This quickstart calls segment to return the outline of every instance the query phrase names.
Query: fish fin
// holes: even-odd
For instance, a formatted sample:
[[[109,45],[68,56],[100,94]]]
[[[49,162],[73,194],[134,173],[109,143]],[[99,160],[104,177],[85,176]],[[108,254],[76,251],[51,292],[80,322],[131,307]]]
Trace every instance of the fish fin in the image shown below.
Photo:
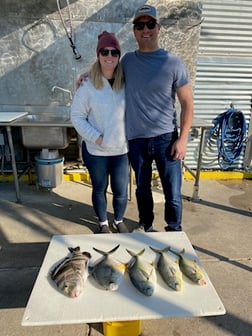
[[[160,254],[161,252],[162,251],[151,246],[149,246],[150,249],[155,252]]]
[[[146,278],[149,280],[151,276],[154,271],[154,268],[152,268],[150,273],[148,275],[145,271],[144,273],[146,273]],[[151,264],[152,264],[152,263],[151,262]]]
[[[92,256],[89,252],[83,251],[85,252],[82,252],[83,255],[90,259]]]
[[[184,248],[179,252],[175,251],[169,246],[167,249],[167,251],[169,251],[178,256],[180,257],[182,256],[180,255],[185,253],[185,249]]]
[[[94,247],[93,248],[95,251],[105,256],[106,256],[113,253],[119,248],[120,244],[118,244],[118,245],[109,251],[108,252],[100,250]]]
[[[136,256],[140,256],[145,252],[145,248],[143,248],[140,252],[136,253],[128,249],[125,250],[132,256],[135,257]]]
[[[148,247],[155,252],[160,254],[165,253],[168,251],[169,251],[170,247],[168,246],[162,249],[158,249],[151,246]]]
[[[68,249],[71,253],[80,252],[80,247],[78,246],[74,248],[70,247],[68,247]]]
[[[169,251],[174,254],[178,256],[179,256],[178,252],[174,251],[169,245],[168,247],[168,251]]]
[[[113,249],[108,252],[108,254],[111,254],[115,252],[120,246],[120,244],[118,244],[118,245],[113,248]]]
[[[162,249],[163,254],[164,253],[168,252],[170,250],[170,246],[168,246]]]

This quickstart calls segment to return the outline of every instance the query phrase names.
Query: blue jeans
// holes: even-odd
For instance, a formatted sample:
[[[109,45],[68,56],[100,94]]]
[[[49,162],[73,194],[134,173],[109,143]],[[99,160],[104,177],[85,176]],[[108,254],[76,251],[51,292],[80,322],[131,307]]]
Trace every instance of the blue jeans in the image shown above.
[[[122,220],[126,209],[128,198],[128,184],[129,172],[128,155],[126,154],[114,156],[95,156],[90,154],[87,150],[85,142],[82,142],[82,154],[83,160],[89,172],[92,184],[92,201],[95,212],[100,222],[107,221],[107,199],[106,195],[109,179],[110,178],[111,189],[113,194],[113,199],[112,203],[114,212],[114,219],[118,221]]]
[[[160,178],[165,198],[165,205],[164,218],[168,226],[166,231],[181,231],[182,209],[181,180],[181,160],[173,160],[170,154],[172,145],[178,136],[177,131],[171,133],[167,133],[153,138],[142,138],[134,139],[129,141],[129,159],[136,176],[136,183],[137,187],[136,192],[136,196],[139,214],[139,223],[144,225],[146,231],[152,225],[154,218],[154,213],[153,211],[154,205],[151,187],[152,175],[152,164],[154,159],[155,161]]]

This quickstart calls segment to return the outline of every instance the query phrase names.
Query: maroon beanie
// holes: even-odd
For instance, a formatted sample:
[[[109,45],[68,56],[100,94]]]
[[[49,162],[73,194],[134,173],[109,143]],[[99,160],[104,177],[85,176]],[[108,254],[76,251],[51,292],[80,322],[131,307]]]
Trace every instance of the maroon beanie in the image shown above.
[[[104,31],[99,35],[98,36],[98,42],[96,50],[98,57],[100,49],[107,47],[111,47],[115,48],[119,50],[121,55],[121,50],[119,42],[115,34],[114,33],[110,33],[106,31]]]

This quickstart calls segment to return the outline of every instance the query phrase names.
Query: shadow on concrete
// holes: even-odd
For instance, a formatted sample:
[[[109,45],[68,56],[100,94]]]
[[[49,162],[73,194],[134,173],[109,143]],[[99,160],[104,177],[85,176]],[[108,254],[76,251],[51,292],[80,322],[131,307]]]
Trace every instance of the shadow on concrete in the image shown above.
[[[194,201],[191,197],[183,195],[182,198],[185,200],[193,202],[198,203],[201,205],[210,207],[225,211],[230,212],[241,215],[249,217],[252,217],[252,212],[250,211],[245,210],[224,205],[208,201],[203,200],[201,199]]]
[[[219,261],[223,261],[233,265],[237,267],[241,268],[246,271],[251,272],[252,272],[252,271],[251,267],[248,266],[243,264],[236,260],[229,259],[229,258],[219,254],[213,251],[210,251],[208,250],[193,244],[193,247],[195,250],[205,254],[213,257],[219,260]]]
[[[231,313],[227,312],[225,315],[219,316],[211,316],[203,319],[207,319],[207,321],[215,325],[220,329],[221,329],[226,333],[228,332],[229,335],[233,335],[235,336],[239,335],[244,336],[251,336],[252,324],[245,320]]]

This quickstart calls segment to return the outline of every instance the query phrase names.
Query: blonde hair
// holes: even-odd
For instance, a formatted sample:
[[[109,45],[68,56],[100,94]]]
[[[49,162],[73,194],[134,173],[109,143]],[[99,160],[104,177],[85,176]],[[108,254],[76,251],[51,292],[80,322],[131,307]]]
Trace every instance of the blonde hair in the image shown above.
[[[91,68],[89,73],[89,77],[93,84],[96,89],[100,89],[104,86],[102,76],[103,78],[101,67],[98,58]],[[118,64],[114,71],[114,79],[115,79],[113,84],[112,87],[114,90],[118,91],[123,88],[124,84],[124,78],[121,64],[119,62]]]

